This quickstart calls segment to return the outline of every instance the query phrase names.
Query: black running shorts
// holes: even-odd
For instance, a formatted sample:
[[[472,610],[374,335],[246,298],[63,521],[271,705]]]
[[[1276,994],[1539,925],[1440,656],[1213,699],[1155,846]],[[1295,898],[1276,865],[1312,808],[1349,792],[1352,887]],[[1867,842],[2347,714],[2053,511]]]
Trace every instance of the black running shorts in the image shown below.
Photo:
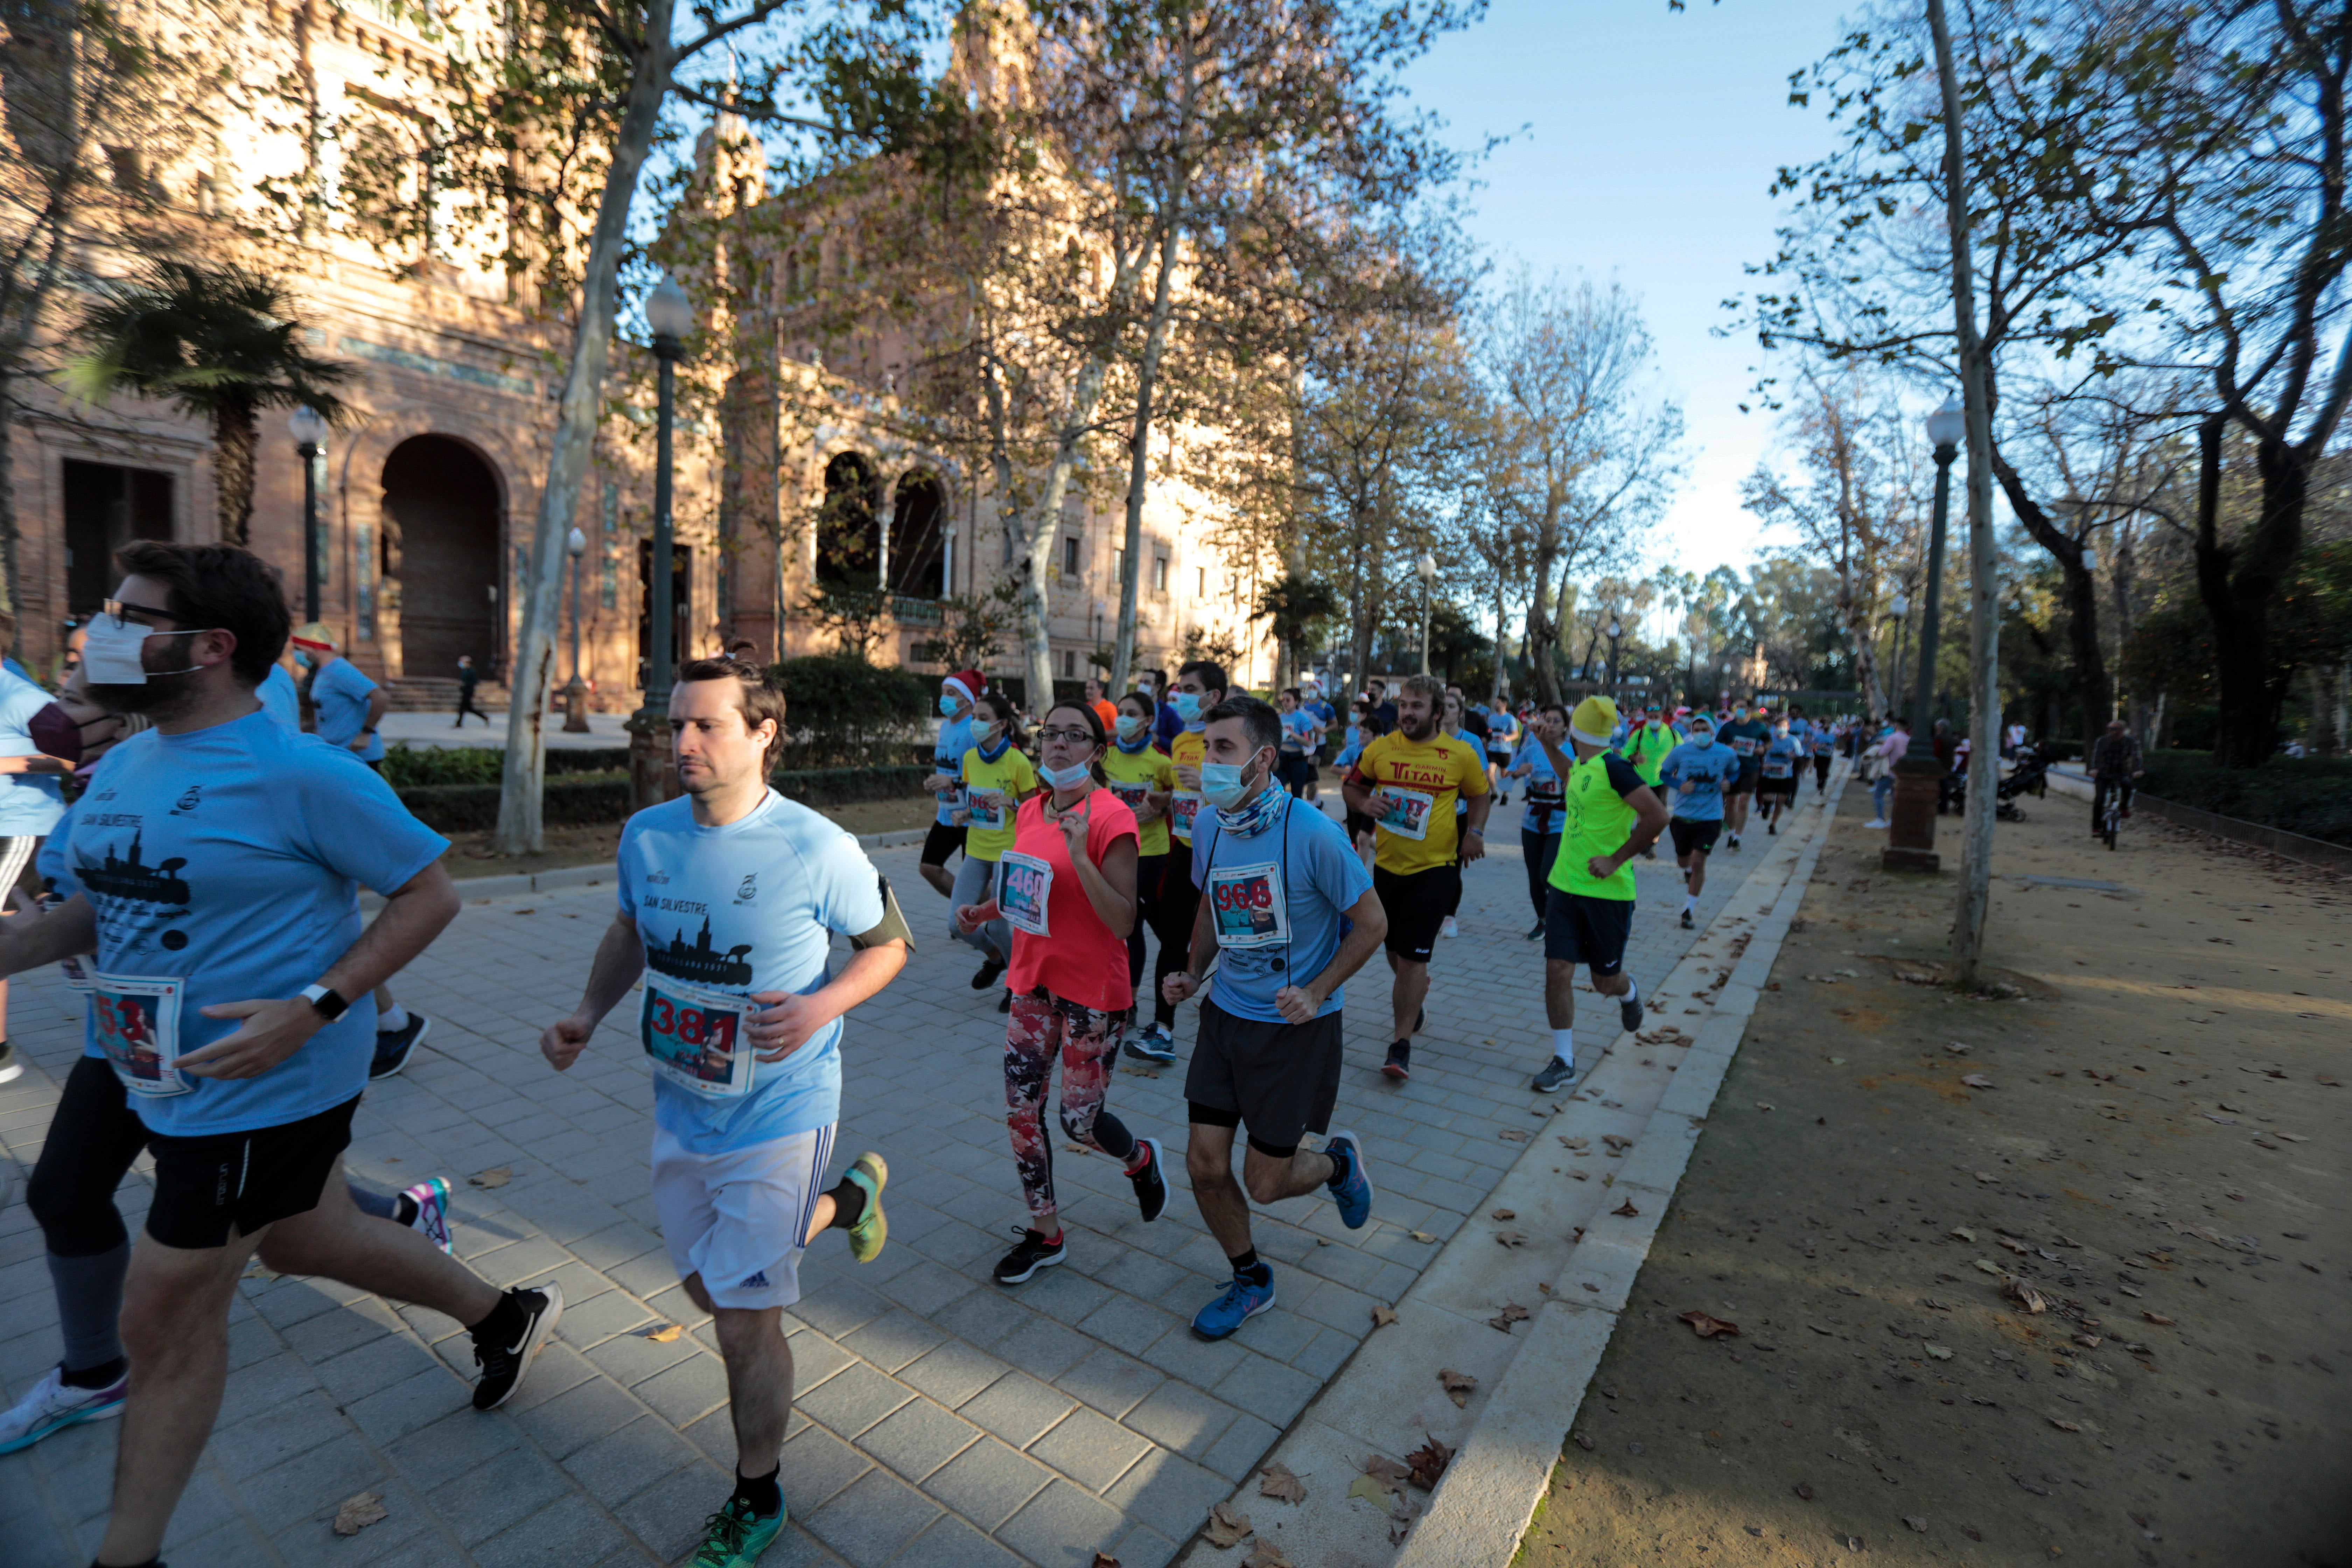
[[[1445,865],[1412,873],[1394,873],[1374,867],[1373,885],[1389,923],[1384,946],[1389,953],[1409,961],[1427,963],[1444,921],[1457,904],[1462,874],[1455,865]]]
[[[1760,763],[1753,760],[1743,763],[1738,776],[1722,785],[1722,793],[1727,796],[1753,793],[1760,777]]]
[[[963,848],[967,828],[949,824],[940,824],[935,820],[928,829],[922,847],[919,864],[944,868],[951,856]]]
[[[1587,964],[1594,976],[1612,976],[1622,970],[1635,907],[1633,900],[1612,900],[1572,894],[1553,886],[1549,892],[1546,914],[1544,942],[1546,960]]]
[[[345,1102],[294,1122],[248,1131],[186,1137],[153,1134],[148,1142],[154,1160],[154,1193],[146,1221],[146,1232],[160,1244],[184,1249],[209,1249],[226,1246],[232,1233],[247,1235],[273,1222],[314,1209],[338,1158],[349,1143],[351,1123],[361,1096]]]
[[[1669,827],[1676,858],[1680,860],[1695,852],[1701,855],[1708,854],[1716,843],[1723,826],[1721,819],[1696,820],[1675,817],[1670,820]]]
[[[1341,1015],[1337,1010],[1301,1026],[1244,1018],[1230,1014],[1204,995],[1201,1006],[1198,1037],[1186,1074],[1185,1089],[1192,1121],[1213,1126],[1246,1126],[1249,1144],[1272,1158],[1286,1158],[1295,1152],[1306,1132],[1326,1133],[1336,1106],[1342,1060]]]
[[[1797,792],[1798,781],[1793,773],[1790,777],[1780,779],[1761,779],[1758,786],[1759,800],[1775,796],[1786,801],[1793,800]]]

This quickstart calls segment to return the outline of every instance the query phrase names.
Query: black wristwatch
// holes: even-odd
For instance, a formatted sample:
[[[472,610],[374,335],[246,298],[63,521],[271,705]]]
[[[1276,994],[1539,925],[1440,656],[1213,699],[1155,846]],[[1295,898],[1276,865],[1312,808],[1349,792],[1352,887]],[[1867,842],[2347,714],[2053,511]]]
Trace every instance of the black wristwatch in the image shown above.
[[[342,1016],[350,1005],[349,1002],[333,990],[322,984],[313,984],[304,989],[301,994],[320,1016],[325,1022],[331,1023]]]

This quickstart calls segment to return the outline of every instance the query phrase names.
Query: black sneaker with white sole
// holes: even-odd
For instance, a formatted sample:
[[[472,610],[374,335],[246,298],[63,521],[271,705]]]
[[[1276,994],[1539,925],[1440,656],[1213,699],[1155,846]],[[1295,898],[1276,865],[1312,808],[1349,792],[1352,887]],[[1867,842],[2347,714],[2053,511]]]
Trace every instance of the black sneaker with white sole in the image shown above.
[[[1410,1044],[1400,1040],[1389,1048],[1381,1071],[1385,1076],[1401,1082],[1410,1079]]]
[[[1015,1227],[1021,1239],[995,1266],[992,1276],[1001,1286],[1024,1282],[1044,1268],[1061,1265],[1066,1258],[1066,1237],[1049,1241],[1034,1229]]]
[[[1686,930],[1695,929],[1696,924],[1694,913],[1690,909],[1685,909],[1681,912],[1680,922],[1681,928]]]
[[[476,1410],[492,1410],[505,1404],[517,1392],[532,1361],[560,1321],[564,1302],[560,1286],[551,1282],[541,1289],[508,1290],[504,1295],[520,1308],[523,1315],[522,1328],[509,1343],[486,1342],[479,1331],[474,1334],[475,1359],[482,1370],[471,1400]]]
[[[1643,1022],[1644,1008],[1638,993],[1633,993],[1620,1000],[1621,1020],[1622,1028],[1627,1031],[1638,1030]]]
[[[370,1081],[384,1079],[403,1071],[416,1047],[429,1032],[432,1020],[420,1013],[410,1010],[406,1024],[397,1030],[378,1030],[374,1038],[374,1051],[369,1073]]]
[[[1164,1178],[1161,1144],[1157,1139],[1145,1138],[1137,1141],[1148,1153],[1148,1163],[1139,1169],[1128,1173],[1137,1199],[1141,1217],[1148,1222],[1155,1220],[1164,1212],[1168,1199],[1168,1190]]]
[[[1534,1092],[1551,1093],[1569,1087],[1574,1081],[1575,1072],[1573,1064],[1560,1060],[1556,1055],[1532,1080],[1529,1087]]]

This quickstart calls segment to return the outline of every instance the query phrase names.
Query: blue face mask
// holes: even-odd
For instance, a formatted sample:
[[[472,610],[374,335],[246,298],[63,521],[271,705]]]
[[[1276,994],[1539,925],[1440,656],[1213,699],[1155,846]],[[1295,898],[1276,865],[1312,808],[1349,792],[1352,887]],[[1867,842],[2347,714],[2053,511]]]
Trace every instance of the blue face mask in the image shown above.
[[[1119,739],[1131,741],[1143,732],[1149,721],[1146,718],[1122,712],[1117,718],[1117,732]]]
[[[1056,790],[1074,790],[1090,779],[1091,772],[1088,763],[1080,763],[1063,769],[1042,765],[1038,770],[1042,777]]]
[[[306,652],[298,649],[294,655],[295,661],[299,667],[307,669],[312,667],[313,661],[310,656]]]
[[[943,717],[950,719],[955,717],[961,706],[960,699],[943,692],[938,700],[939,711]]]
[[[1171,700],[1180,719],[1189,724],[1198,721],[1202,712],[1199,695],[1189,691],[1175,692]]]
[[[1249,787],[1244,777],[1249,764],[1203,763],[1200,768],[1201,792],[1204,799],[1213,806],[1228,809],[1239,805],[1247,795]]]

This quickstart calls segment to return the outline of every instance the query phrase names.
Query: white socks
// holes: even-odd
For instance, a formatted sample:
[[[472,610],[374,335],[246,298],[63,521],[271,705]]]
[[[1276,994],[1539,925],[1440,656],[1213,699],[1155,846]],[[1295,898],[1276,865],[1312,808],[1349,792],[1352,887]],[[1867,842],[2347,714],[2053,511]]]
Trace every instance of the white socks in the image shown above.
[[[1698,900],[1698,896],[1695,894],[1686,895],[1685,909],[1685,913],[1695,912],[1696,907]]]
[[[396,1004],[379,1013],[376,1025],[377,1032],[395,1032],[407,1026],[409,1016],[404,1005]]]
[[[1554,1055],[1559,1061],[1572,1067],[1574,1062],[1573,1027],[1552,1030]]]

